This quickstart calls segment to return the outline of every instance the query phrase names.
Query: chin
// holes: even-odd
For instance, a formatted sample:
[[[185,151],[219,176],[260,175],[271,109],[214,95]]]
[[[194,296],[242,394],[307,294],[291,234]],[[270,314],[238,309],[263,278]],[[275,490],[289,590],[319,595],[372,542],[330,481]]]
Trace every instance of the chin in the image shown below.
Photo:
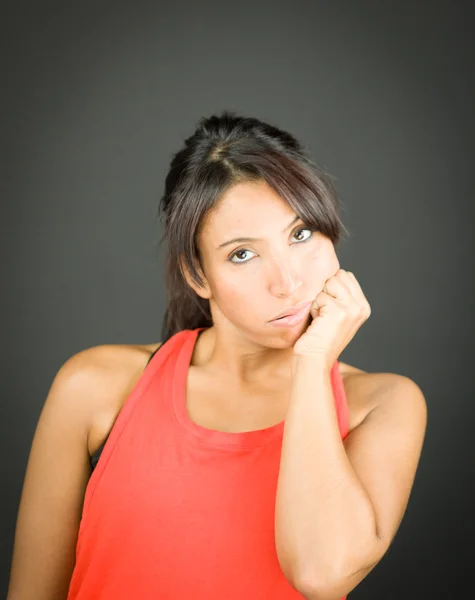
[[[307,329],[310,324],[312,319],[311,320],[311,316],[308,320],[302,323],[297,327],[280,328],[276,328],[272,335],[272,339],[276,341],[276,347],[283,348],[289,348],[294,346],[294,345]]]

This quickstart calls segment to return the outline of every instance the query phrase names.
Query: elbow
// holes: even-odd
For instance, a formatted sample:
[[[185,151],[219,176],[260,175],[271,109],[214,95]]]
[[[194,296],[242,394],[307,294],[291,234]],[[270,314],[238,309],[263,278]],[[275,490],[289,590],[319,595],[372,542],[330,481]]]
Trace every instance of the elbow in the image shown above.
[[[343,579],[341,571],[337,572],[336,568],[332,569],[328,568],[321,568],[317,571],[308,569],[299,572],[299,576],[296,579],[296,587],[300,594],[307,600],[339,600],[341,596],[336,595],[336,590],[341,587]]]
[[[345,577],[336,577],[333,579],[320,580],[300,578],[297,589],[302,596],[307,600],[341,600],[342,597],[347,595],[353,586],[350,583]]]
[[[346,568],[320,569],[318,575],[313,571],[301,571],[301,575],[297,578],[295,587],[306,600],[339,600],[350,592],[376,565],[380,561],[372,552],[371,557],[367,556],[365,560],[360,560],[352,565],[352,568]]]
[[[336,592],[321,588],[317,588],[312,585],[310,586],[303,586],[298,588],[298,592],[307,600],[341,600],[341,595],[335,595]]]
[[[300,578],[296,587],[300,594],[307,600],[338,600],[342,597],[335,594],[335,587],[328,582],[317,582],[313,579]]]

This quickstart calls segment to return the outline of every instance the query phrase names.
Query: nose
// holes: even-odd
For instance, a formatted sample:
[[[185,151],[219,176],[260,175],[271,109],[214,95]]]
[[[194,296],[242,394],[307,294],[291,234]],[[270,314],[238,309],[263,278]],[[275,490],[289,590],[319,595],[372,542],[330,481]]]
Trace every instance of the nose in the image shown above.
[[[302,277],[299,268],[288,259],[285,259],[280,257],[272,260],[271,264],[269,277],[270,285],[269,285],[271,294],[277,297],[281,297],[285,298],[290,297],[294,297],[296,292],[302,285]]]

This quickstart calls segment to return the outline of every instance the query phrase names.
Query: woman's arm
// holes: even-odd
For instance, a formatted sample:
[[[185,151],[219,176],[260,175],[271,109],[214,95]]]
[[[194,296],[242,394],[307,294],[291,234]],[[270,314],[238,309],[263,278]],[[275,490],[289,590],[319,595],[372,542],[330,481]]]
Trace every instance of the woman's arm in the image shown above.
[[[427,410],[425,399],[419,387],[407,377],[389,373],[368,374],[359,378],[359,385],[353,386],[351,403],[367,398],[373,408],[366,418],[342,440],[338,426],[330,377],[327,367],[319,368],[318,359],[298,357],[291,400],[286,419],[276,502],[276,540],[277,552],[284,574],[306,598],[331,599],[344,597],[369,573],[384,555],[396,534],[408,502],[421,451],[426,428]]]
[[[94,347],[78,353],[66,361],[55,376],[40,416],[32,443],[21,495],[17,519],[9,586],[7,600],[64,600],[67,596],[71,577],[75,562],[75,550],[85,491],[91,471],[87,442],[90,423],[98,395],[105,389],[97,384],[100,376],[96,358],[101,347]]]

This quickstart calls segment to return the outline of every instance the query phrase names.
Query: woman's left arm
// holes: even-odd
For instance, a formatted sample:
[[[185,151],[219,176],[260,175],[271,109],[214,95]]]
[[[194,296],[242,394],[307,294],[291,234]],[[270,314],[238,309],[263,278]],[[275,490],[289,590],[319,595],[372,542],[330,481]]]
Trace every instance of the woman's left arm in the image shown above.
[[[291,397],[285,423],[276,500],[275,525],[276,550],[281,568],[290,583],[307,598],[313,600],[336,600],[348,594],[379,562],[389,547],[400,524],[408,502],[423,445],[427,419],[426,401],[419,387],[407,377],[388,373],[370,374],[358,378],[360,383],[352,388],[352,394],[364,395],[374,407],[360,425],[356,427],[342,441],[336,415],[328,363],[316,356],[297,356],[294,363]],[[348,402],[359,402],[354,395]]]

